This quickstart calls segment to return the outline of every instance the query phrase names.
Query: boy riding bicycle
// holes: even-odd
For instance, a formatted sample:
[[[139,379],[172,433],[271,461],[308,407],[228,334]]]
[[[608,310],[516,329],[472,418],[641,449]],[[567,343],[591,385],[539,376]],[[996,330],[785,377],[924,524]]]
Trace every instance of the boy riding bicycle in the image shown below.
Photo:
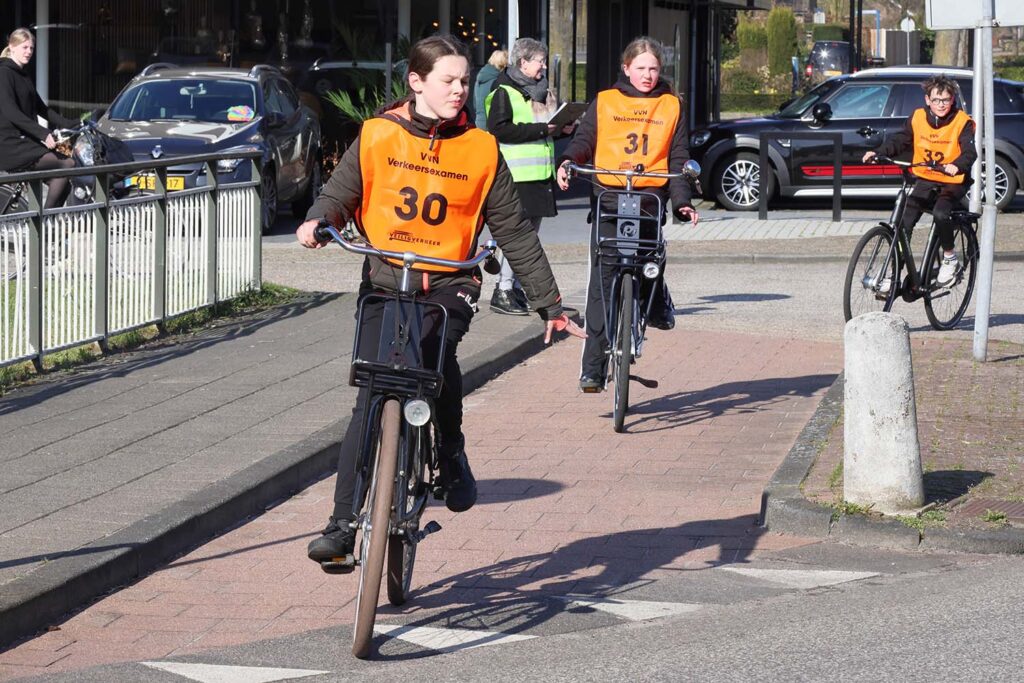
[[[910,194],[902,220],[902,227],[909,235],[924,211],[931,210],[935,221],[937,235],[944,252],[936,282],[941,286],[951,283],[956,277],[959,265],[954,248],[954,225],[950,218],[951,210],[961,207],[972,181],[968,172],[978,157],[974,141],[975,123],[958,105],[959,89],[955,81],[943,75],[935,75],[923,83],[926,106],[918,109],[908,118],[903,129],[876,150],[865,153],[863,161],[868,162],[878,155],[894,157],[913,147],[913,163],[934,162],[936,168],[914,167],[911,172],[918,177]]]

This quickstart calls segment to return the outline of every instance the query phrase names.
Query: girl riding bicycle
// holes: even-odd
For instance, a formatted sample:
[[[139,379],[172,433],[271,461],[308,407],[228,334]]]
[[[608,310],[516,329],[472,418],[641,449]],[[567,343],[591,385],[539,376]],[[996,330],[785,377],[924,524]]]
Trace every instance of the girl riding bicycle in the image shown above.
[[[974,140],[975,125],[971,118],[957,106],[959,89],[955,81],[943,75],[935,75],[924,82],[925,106],[916,110],[907,120],[903,129],[875,151],[868,151],[863,157],[863,162],[869,162],[877,155],[893,157],[913,148],[913,163],[933,162],[936,168],[916,167],[911,170],[918,178],[908,198],[901,225],[909,235],[924,211],[930,209],[935,220],[936,232],[944,254],[936,279],[937,284],[945,285],[955,280],[960,265],[954,249],[954,224],[950,219],[950,211],[961,206],[971,184],[970,170],[977,158]]]
[[[594,163],[597,167],[616,170],[631,169],[642,164],[647,171],[681,172],[689,154],[681,100],[666,81],[659,78],[664,56],[663,46],[651,37],[638,37],[626,46],[622,58],[622,73],[613,87],[599,93],[582,118],[574,138],[558,161],[557,182],[563,190],[568,188],[567,162]],[[586,393],[603,390],[607,373],[607,343],[601,302],[610,300],[612,273],[600,267],[594,252],[597,243],[592,245],[586,316],[587,339],[582,358],[580,389]],[[659,194],[663,202],[670,195],[674,214],[696,226],[699,216],[692,206],[690,184],[681,177],[670,180],[637,177],[633,187]],[[651,295],[655,297],[647,325],[670,330],[674,325],[671,300],[664,285],[663,272],[654,283]],[[610,188],[621,188],[620,178],[598,176],[597,181]],[[601,236],[615,236],[615,221],[611,220],[598,227]],[[650,238],[653,226],[645,221],[639,237]],[[642,210],[651,212],[654,201],[641,203]]]
[[[26,69],[34,53],[35,44],[33,35],[28,29],[18,28],[10,34],[7,45],[0,54],[0,149],[4,150],[0,163],[0,170],[9,172],[27,170],[54,170],[74,167],[73,160],[54,151],[57,144],[50,130],[37,122],[37,116],[42,117],[54,128],[69,128],[77,125],[78,121],[66,118],[47,106],[39,96]],[[56,178],[47,182],[49,190],[44,208],[61,207],[69,190],[69,178]]]
[[[556,329],[581,337],[584,332],[563,313],[560,295],[545,254],[529,220],[523,217],[513,181],[493,136],[474,127],[464,106],[468,97],[469,59],[466,47],[450,36],[433,36],[417,42],[410,50],[408,72],[409,96],[385,107],[377,116],[366,121],[296,233],[299,242],[310,249],[324,246],[313,236],[320,218],[338,226],[353,218],[364,238],[377,249],[416,253],[449,260],[464,260],[474,253],[484,221],[519,277],[533,309],[546,321],[545,343]],[[415,285],[421,299],[442,304],[448,312],[443,389],[436,402],[439,437],[438,451],[441,482],[447,489],[446,504],[454,512],[466,511],[476,502],[476,484],[465,453],[462,429],[462,379],[456,352],[476,310],[481,288],[481,270],[453,272],[430,266],[416,267],[420,272]],[[308,556],[316,562],[352,556],[355,530],[349,527],[363,501],[354,501],[355,472],[366,391],[361,389],[339,456],[334,511],[320,537],[309,543]],[[395,291],[401,275],[401,265],[370,256],[364,261],[361,297],[375,290]],[[367,317],[374,317],[379,330],[381,311],[364,312],[364,335],[381,336],[367,329]],[[381,301],[367,305],[384,308]]]

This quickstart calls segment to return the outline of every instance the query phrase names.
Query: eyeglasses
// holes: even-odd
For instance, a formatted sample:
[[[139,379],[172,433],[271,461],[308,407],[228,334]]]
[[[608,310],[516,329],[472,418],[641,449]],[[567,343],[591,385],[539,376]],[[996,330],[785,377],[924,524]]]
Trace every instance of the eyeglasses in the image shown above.
[[[951,97],[943,98],[936,98],[932,97],[934,98],[930,98],[931,103],[938,105],[947,105],[951,104],[953,100]]]
[[[547,61],[545,57],[535,57],[528,60],[530,62],[534,62],[542,65],[546,64],[546,60]]]

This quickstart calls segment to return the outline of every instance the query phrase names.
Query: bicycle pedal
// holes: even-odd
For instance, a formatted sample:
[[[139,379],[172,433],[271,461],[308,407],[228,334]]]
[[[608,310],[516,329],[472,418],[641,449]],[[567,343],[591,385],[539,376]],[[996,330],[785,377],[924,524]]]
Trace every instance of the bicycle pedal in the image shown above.
[[[423,540],[428,535],[441,531],[442,527],[438,522],[431,520],[420,530],[410,535],[409,540],[414,544],[416,544]]]
[[[352,573],[356,567],[356,561],[353,555],[346,555],[348,556],[335,558],[320,562],[321,569],[326,573],[331,574],[345,574]]]
[[[595,394],[604,392],[604,387],[600,386],[589,386],[587,387],[581,387],[581,392],[587,394]]]

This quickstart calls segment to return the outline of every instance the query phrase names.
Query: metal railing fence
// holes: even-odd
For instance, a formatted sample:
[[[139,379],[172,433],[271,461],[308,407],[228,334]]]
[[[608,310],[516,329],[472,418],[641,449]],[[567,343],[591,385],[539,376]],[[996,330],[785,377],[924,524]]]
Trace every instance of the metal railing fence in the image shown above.
[[[24,200],[0,216],[0,367],[30,360],[39,365],[44,354],[110,337],[236,297],[261,285],[261,209],[259,152],[247,150],[52,171],[0,175],[0,184],[8,192],[17,191]],[[43,182],[51,177],[96,176],[92,203],[43,210]],[[168,192],[168,168],[202,163],[206,185]],[[108,190],[114,180],[139,174],[153,175],[153,189],[115,200]],[[218,184],[216,169],[219,159],[247,159],[252,172],[248,181]]]

